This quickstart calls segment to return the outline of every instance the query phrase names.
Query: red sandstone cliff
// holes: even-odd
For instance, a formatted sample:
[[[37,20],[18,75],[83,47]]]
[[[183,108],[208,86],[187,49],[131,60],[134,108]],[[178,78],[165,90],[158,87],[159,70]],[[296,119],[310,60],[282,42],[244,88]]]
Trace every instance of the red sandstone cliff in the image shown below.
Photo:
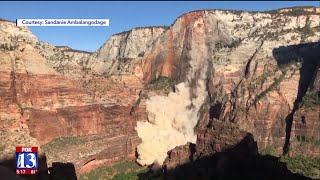
[[[319,76],[317,60],[319,56],[319,15],[308,15],[294,16],[279,14],[213,10],[189,12],[181,16],[167,29],[162,28],[140,29],[113,36],[107,43],[88,58],[77,58],[65,55],[62,50],[54,46],[40,41],[26,28],[16,28],[12,22],[0,21],[0,36],[1,40],[0,49],[1,62],[0,67],[0,134],[1,142],[10,142],[1,155],[8,155],[14,146],[27,141],[27,145],[44,145],[42,149],[46,152],[49,161],[69,161],[76,165],[77,170],[86,171],[101,164],[128,157],[133,158],[139,141],[135,131],[136,121],[146,119],[143,86],[161,76],[167,76],[179,82],[185,81],[190,59],[188,55],[192,38],[196,41],[197,37],[204,37],[209,50],[211,69],[208,75],[208,100],[203,107],[199,127],[206,127],[212,120],[226,121],[236,124],[243,131],[251,132],[260,150],[271,146],[277,154],[281,153],[287,138],[291,140],[292,153],[296,153],[307,148],[306,154],[319,156],[319,147],[317,143],[320,137],[319,105],[302,106],[310,87],[314,87],[313,92],[319,92]],[[205,138],[199,136],[199,148]],[[127,40],[136,38],[144,35],[136,42]],[[206,30],[200,36],[197,28]],[[160,93],[152,91],[147,96]],[[215,149],[222,149],[218,142]],[[204,147],[200,151],[207,151]]]
[[[213,64],[208,79],[210,118],[234,122],[241,128],[253,134],[258,143],[259,149],[272,148],[278,156],[281,152],[286,139],[296,140],[296,136],[287,137],[291,130],[286,130],[291,124],[287,122],[296,119],[288,116],[297,109],[294,104],[301,103],[301,99],[311,85],[311,80],[315,78],[315,69],[319,55],[319,47],[318,38],[320,34],[319,29],[319,15],[304,15],[296,17],[288,15],[261,13],[250,13],[214,10],[212,11],[199,11],[188,13],[178,18],[169,30],[165,31],[163,35],[145,52],[140,66],[136,69],[141,71],[137,74],[142,80],[149,82],[161,76],[168,76],[179,82],[185,81],[185,74],[188,70],[188,55],[191,36],[197,37],[195,29],[199,26],[205,26],[207,45],[211,56],[208,60]],[[319,129],[317,110],[315,116],[307,120],[315,129]],[[309,131],[299,130],[300,126],[292,127],[292,134],[300,134]],[[318,139],[319,130],[312,130],[313,134],[308,133],[311,139]],[[217,42],[213,46],[211,42]],[[317,154],[318,150],[313,150]],[[298,116],[293,113],[294,117]]]
[[[51,162],[72,162],[78,170],[86,163],[95,159],[109,160],[111,162],[129,157],[134,157],[136,147],[139,141],[134,130],[135,122],[140,119],[144,119],[144,112],[142,111],[130,114],[131,107],[142,86],[139,80],[133,76],[128,76],[108,78],[95,76],[85,71],[78,63],[79,57],[66,55],[63,50],[39,41],[27,28],[18,28],[12,22],[0,21],[1,36],[0,53],[1,58],[0,73],[0,126],[1,150],[0,154],[2,159],[10,158],[14,151],[14,147],[20,145],[41,145],[40,153],[47,153],[49,167]],[[75,143],[81,141],[81,144]]]

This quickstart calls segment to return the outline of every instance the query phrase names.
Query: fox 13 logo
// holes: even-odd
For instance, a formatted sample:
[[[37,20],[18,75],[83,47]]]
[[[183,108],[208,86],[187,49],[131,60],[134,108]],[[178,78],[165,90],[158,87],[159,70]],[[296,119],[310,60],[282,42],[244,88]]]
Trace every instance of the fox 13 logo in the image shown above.
[[[16,174],[37,174],[38,170],[38,147],[27,147],[19,146],[21,147],[16,147]]]

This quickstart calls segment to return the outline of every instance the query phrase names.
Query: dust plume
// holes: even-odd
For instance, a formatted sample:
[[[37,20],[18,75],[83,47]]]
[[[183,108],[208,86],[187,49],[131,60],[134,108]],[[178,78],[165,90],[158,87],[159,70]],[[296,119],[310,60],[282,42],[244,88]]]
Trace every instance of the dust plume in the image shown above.
[[[141,165],[146,165],[157,164],[162,165],[167,156],[167,152],[173,149],[177,146],[184,145],[189,142],[195,143],[197,138],[194,129],[198,121],[198,111],[205,100],[207,96],[205,80],[206,80],[208,61],[208,48],[206,45],[206,40],[204,26],[200,29],[198,23],[202,24],[204,22],[195,22],[193,28],[189,31],[191,39],[188,43],[191,47],[188,53],[190,68],[187,73],[186,81],[176,85],[176,92],[172,92],[167,96],[154,96],[147,100],[146,104],[148,115],[148,120],[143,122],[137,122],[137,128],[138,136],[142,139],[142,143],[138,146],[137,151],[139,155],[137,162]]]

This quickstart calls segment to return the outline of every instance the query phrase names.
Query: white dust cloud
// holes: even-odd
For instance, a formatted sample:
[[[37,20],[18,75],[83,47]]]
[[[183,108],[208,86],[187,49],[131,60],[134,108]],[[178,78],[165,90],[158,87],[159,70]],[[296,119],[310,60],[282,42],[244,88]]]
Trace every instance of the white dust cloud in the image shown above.
[[[137,122],[137,128],[138,136],[142,139],[142,143],[138,146],[137,151],[139,155],[137,162],[141,165],[146,165],[157,164],[162,165],[167,156],[167,152],[178,146],[187,144],[188,142],[195,143],[197,138],[194,129],[198,121],[198,111],[205,100],[207,96],[205,80],[206,78],[208,58],[208,49],[205,44],[205,33],[203,28],[194,28],[189,32],[192,33],[192,38],[190,42],[191,48],[189,55],[190,58],[189,63],[191,67],[187,75],[187,81],[176,85],[176,92],[172,92],[167,96],[154,96],[147,100],[146,104],[148,115],[148,120],[143,122]],[[194,27],[199,27],[196,22]]]

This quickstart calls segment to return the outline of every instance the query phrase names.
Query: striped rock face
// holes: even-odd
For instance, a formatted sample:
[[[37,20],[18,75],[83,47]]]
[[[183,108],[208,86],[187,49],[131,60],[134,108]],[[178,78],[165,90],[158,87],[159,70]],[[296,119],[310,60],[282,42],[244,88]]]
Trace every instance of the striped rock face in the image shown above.
[[[0,39],[1,37],[0,52],[1,60],[0,65],[0,133],[1,145],[4,149],[0,153],[1,159],[10,159],[14,153],[14,147],[22,144],[28,146],[40,146],[40,154],[46,153],[48,166],[51,166],[51,162],[70,162],[74,164],[78,172],[84,165],[93,160],[112,163],[125,158],[134,158],[135,148],[139,142],[135,128],[137,120],[146,118],[143,107],[135,112],[130,114],[131,109],[142,86],[140,80],[133,75],[109,78],[101,76],[96,76],[84,69],[78,62],[89,55],[81,55],[82,52],[75,51],[41,42],[31,33],[29,29],[16,27],[13,22],[0,21],[1,30]]]
[[[320,16],[315,14],[297,16],[275,13],[261,13],[214,10],[203,10],[180,15],[170,27],[158,27],[138,28],[111,36],[109,40],[94,53],[78,52],[39,41],[28,28],[19,28],[12,22],[0,20],[0,148],[6,142],[4,150],[0,152],[1,158],[9,158],[15,145],[41,145],[40,152],[46,152],[48,163],[69,161],[75,164],[77,171],[85,172],[104,163],[112,163],[125,158],[134,158],[137,147],[153,146],[154,142],[145,140],[147,131],[140,131],[142,127],[158,125],[164,122],[173,131],[183,137],[167,146],[162,146],[161,158],[155,158],[151,152],[151,160],[140,164],[151,164],[157,159],[165,160],[165,152],[188,142],[197,142],[197,136],[212,120],[229,121],[244,131],[252,133],[259,149],[272,148],[275,154],[282,154],[282,147],[289,142],[293,154],[298,154],[305,148],[305,155],[319,155],[319,106],[310,101],[319,90],[319,58]],[[177,91],[169,94],[148,89],[150,83],[165,75],[175,81]],[[153,132],[164,143],[164,138],[158,135],[162,128],[154,127]],[[186,104],[174,105],[187,100]],[[148,142],[149,146],[144,146],[143,142]],[[203,136],[200,142],[206,141]],[[164,107],[159,109],[158,104]]]

